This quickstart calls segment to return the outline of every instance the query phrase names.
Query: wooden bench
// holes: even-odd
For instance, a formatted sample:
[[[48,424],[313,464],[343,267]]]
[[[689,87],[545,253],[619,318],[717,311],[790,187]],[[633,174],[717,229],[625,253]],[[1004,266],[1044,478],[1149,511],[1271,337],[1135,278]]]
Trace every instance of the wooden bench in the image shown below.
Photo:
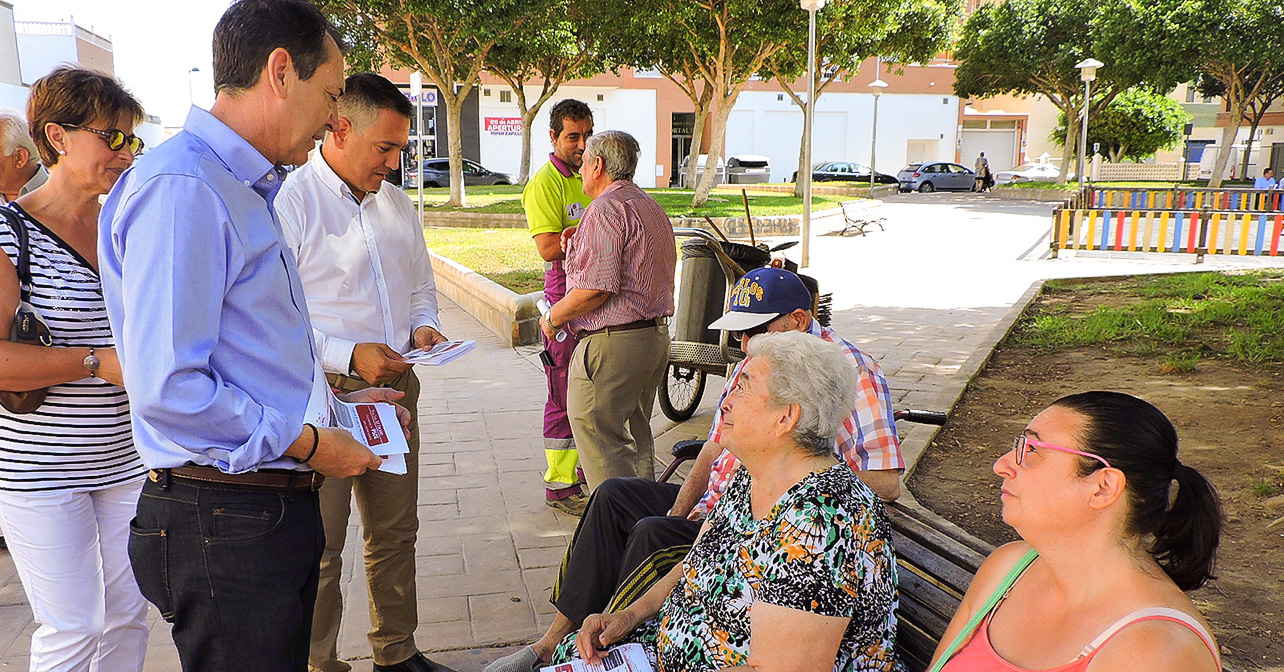
[[[855,200],[840,202],[845,222],[844,228],[839,232],[839,236],[856,235],[865,235],[867,226],[876,225],[881,230],[885,230],[883,223],[885,219],[880,216],[875,216],[873,209],[873,202],[866,200]]]
[[[897,502],[887,505],[897,557],[899,590],[897,649],[909,672],[922,672],[927,669],[936,648],[976,571],[993,548],[918,505]]]

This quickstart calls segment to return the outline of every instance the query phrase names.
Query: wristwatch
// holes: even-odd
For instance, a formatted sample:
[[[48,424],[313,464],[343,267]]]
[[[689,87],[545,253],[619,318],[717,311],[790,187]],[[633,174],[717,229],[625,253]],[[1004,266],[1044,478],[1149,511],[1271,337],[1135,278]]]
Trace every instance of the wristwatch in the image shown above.
[[[90,347],[90,354],[84,358],[83,363],[84,367],[88,370],[90,377],[97,378],[97,371],[99,370],[101,363],[94,353],[94,348]]]

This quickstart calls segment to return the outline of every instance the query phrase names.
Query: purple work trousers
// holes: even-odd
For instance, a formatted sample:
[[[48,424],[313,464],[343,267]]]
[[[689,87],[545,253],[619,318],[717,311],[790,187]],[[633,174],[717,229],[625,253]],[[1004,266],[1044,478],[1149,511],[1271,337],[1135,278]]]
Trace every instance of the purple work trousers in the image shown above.
[[[564,340],[560,341],[543,338],[543,344],[555,365],[544,367],[548,383],[548,396],[545,405],[543,428],[544,444],[548,467],[545,477],[546,488],[551,491],[560,490],[575,486],[580,480],[577,474],[578,458],[567,413],[567,381],[570,359],[578,341],[569,332]],[[566,295],[566,276],[562,260],[549,262],[546,267],[544,296],[550,305],[554,304]]]

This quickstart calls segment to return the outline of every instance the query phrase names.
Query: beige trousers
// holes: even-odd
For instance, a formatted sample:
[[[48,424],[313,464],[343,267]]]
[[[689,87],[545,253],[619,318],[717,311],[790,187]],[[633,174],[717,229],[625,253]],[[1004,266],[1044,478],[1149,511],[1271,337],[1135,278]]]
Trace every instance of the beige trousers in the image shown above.
[[[319,497],[326,542],[322,558],[309,655],[309,668],[323,672],[347,672],[352,667],[337,657],[337,643],[343,607],[340,582],[344,549],[352,499],[354,494],[361,519],[371,624],[368,636],[376,665],[391,665],[404,661],[419,652],[412,636],[418,624],[415,577],[415,540],[418,528],[417,504],[419,438],[417,408],[420,384],[412,369],[387,385],[406,394],[398,404],[410,410],[411,418],[407,474],[399,475],[375,471],[347,479],[328,478],[320,491]],[[343,394],[370,386],[360,378],[327,374],[329,382]]]
[[[654,478],[654,443],[649,423],[657,388],[661,382],[668,364],[670,339],[666,327],[648,327],[625,331],[608,331],[583,338],[574,351],[568,373],[568,413],[586,482],[590,492],[609,477],[633,477]]]

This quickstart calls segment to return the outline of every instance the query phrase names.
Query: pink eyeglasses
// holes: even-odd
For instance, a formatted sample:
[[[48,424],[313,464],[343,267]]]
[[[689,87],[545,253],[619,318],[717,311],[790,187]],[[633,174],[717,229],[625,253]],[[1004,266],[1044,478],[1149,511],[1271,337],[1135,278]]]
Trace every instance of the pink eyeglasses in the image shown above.
[[[1111,466],[1107,460],[1098,455],[1073,449],[1058,446],[1046,443],[1020,435],[1014,440],[1012,448],[1015,458],[1016,465],[1022,465],[1028,447],[1054,450],[1074,454],[1091,458],[1099,461],[1108,468]]]

